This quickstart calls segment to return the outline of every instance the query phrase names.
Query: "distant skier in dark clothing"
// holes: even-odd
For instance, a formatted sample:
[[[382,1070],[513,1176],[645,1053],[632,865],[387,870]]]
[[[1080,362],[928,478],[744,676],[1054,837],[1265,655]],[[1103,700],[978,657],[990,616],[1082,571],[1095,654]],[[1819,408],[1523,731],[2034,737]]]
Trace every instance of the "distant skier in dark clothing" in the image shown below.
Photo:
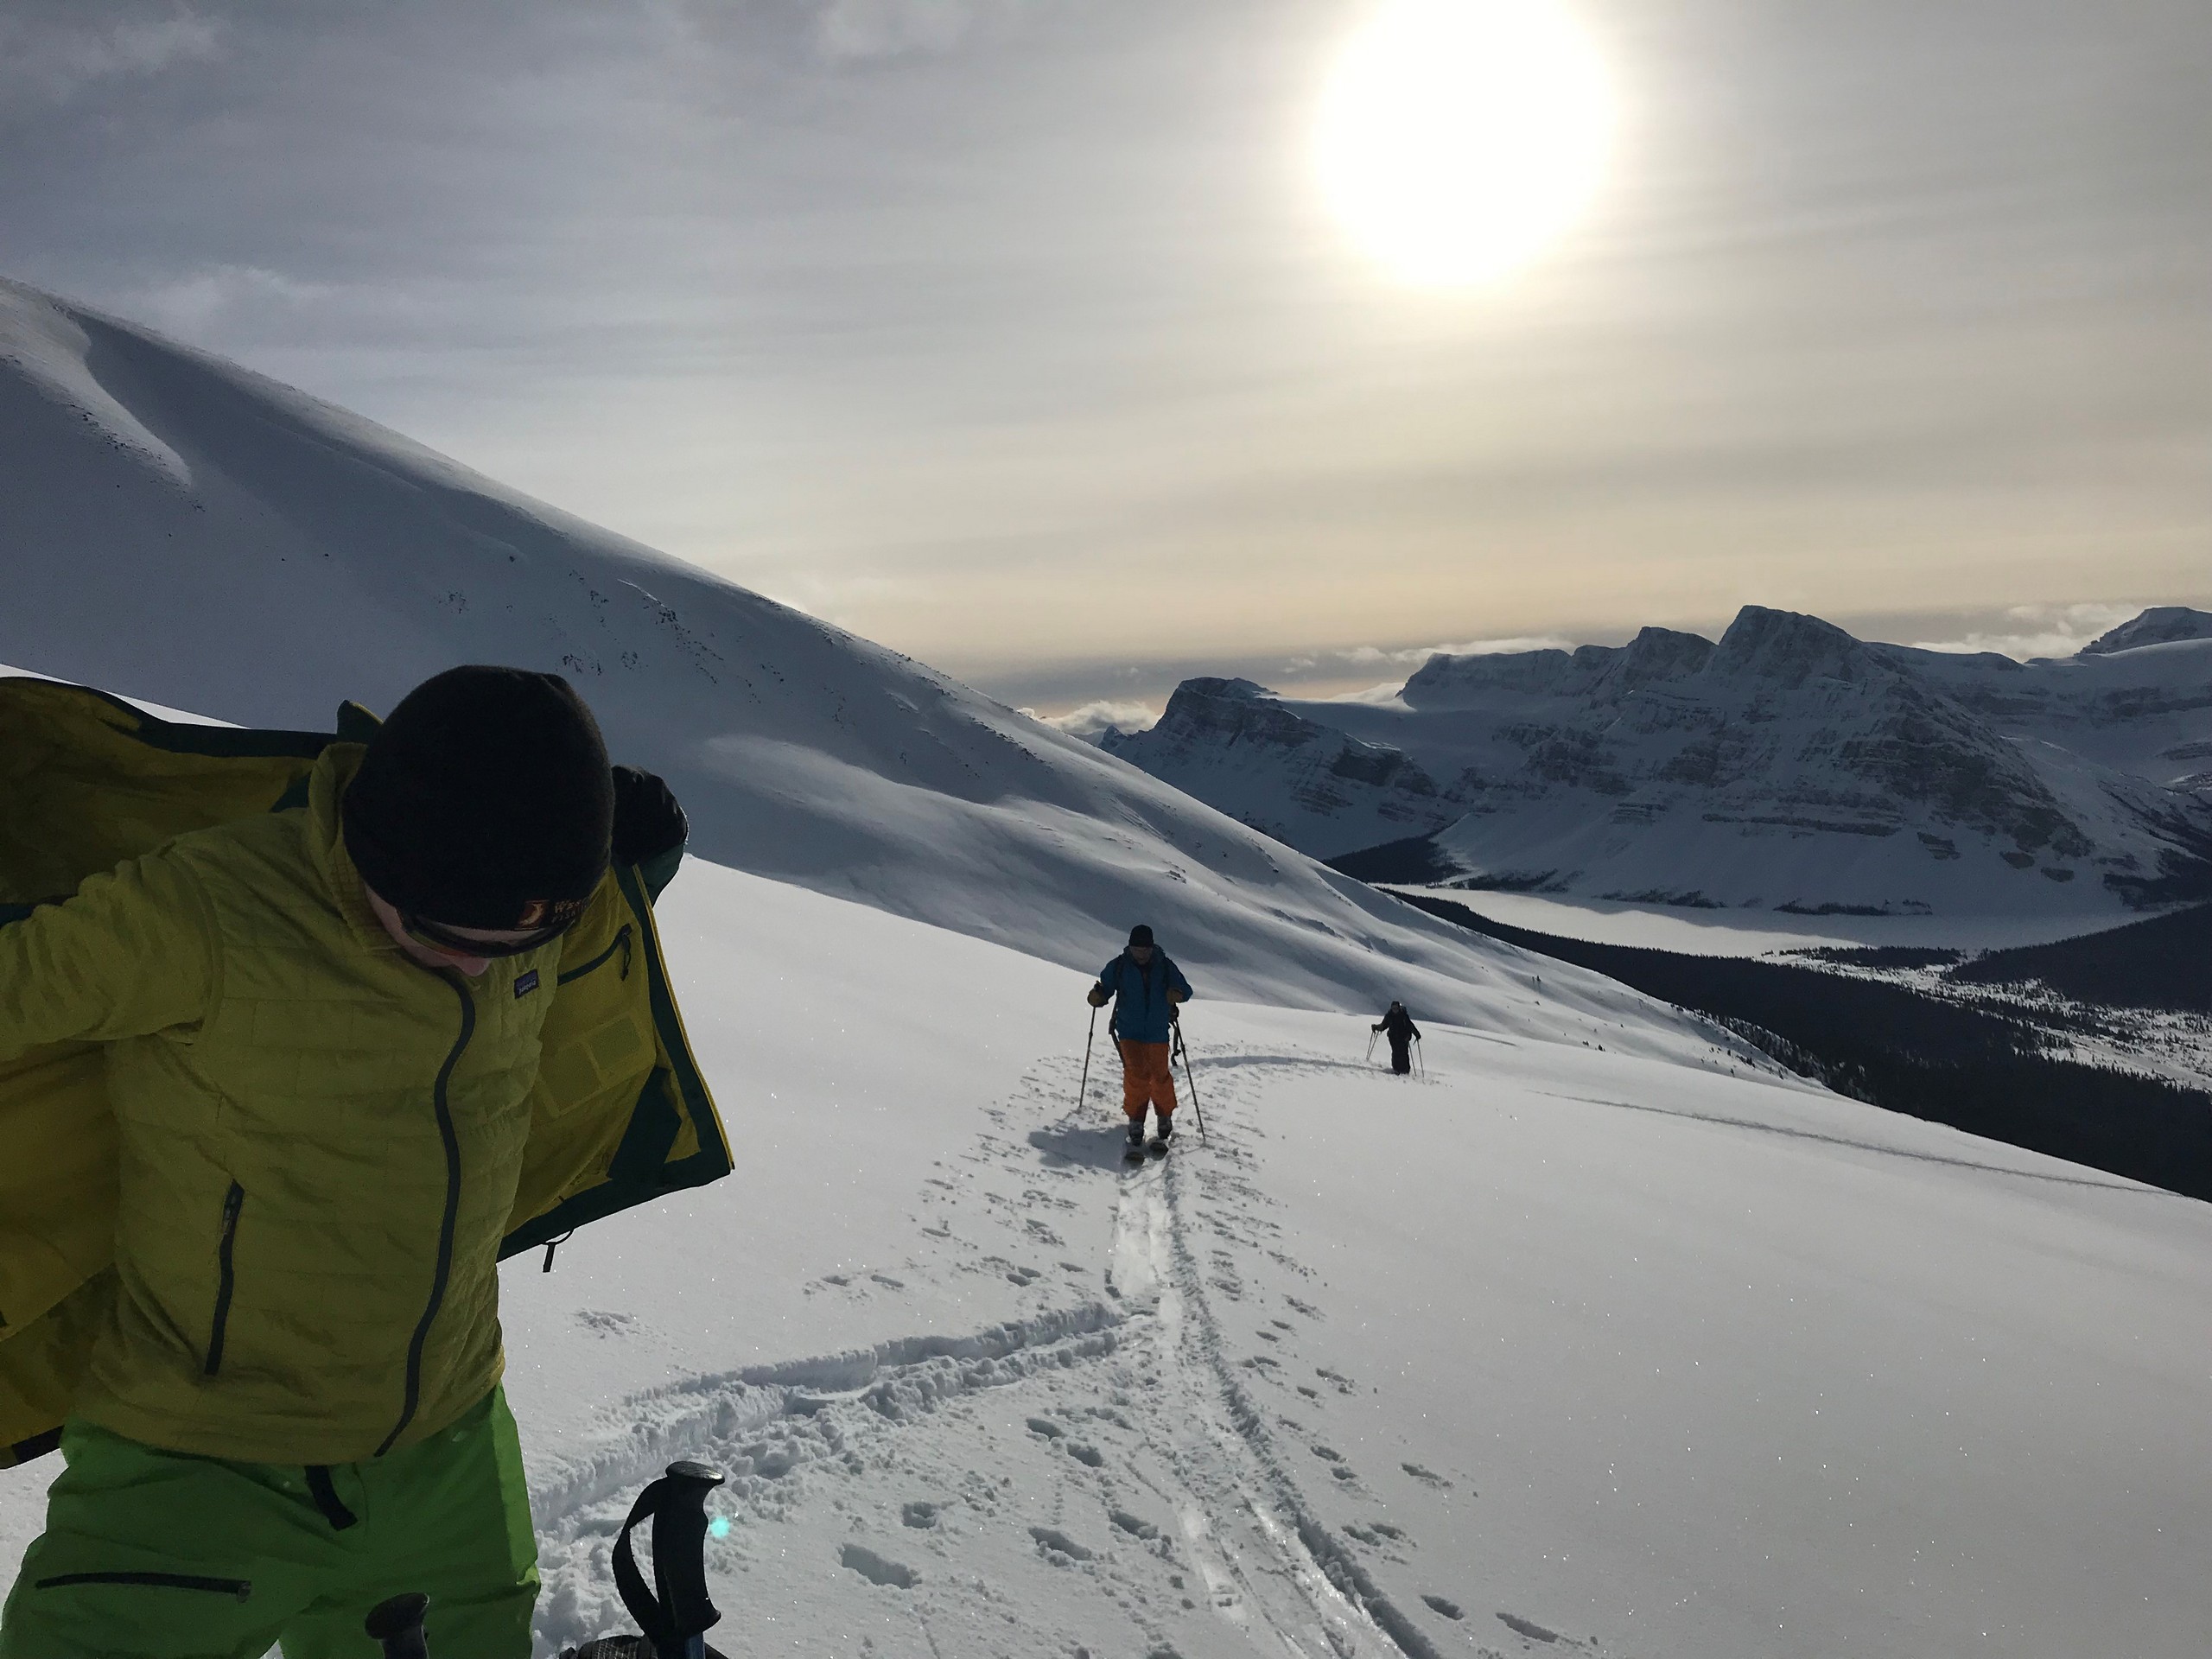
[[[1116,1008],[1110,1024],[1124,1065],[1124,1109],[1128,1118],[1128,1156],[1140,1160],[1147,1147],[1143,1128],[1147,1105],[1157,1113],[1157,1129],[1149,1149],[1163,1154],[1173,1135],[1173,1116],[1178,1105],[1171,1067],[1173,1027],[1176,1006],[1193,995],[1190,984],[1170,958],[1156,947],[1150,926],[1141,924],[1133,928],[1126,950],[1103,969],[1087,997],[1093,1008],[1112,1001]]]
[[[1389,1043],[1394,1073],[1408,1075],[1412,1070],[1410,1046],[1421,1036],[1402,1002],[1394,1001],[1382,1020],[1371,1027],[1372,1031],[1385,1033]]]

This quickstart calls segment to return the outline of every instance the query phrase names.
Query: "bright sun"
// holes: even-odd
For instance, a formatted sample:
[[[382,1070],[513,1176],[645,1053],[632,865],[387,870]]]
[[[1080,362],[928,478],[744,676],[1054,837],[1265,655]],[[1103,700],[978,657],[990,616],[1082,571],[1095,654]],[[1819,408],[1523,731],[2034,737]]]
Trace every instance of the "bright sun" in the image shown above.
[[[1554,0],[1386,0],[1382,10],[1348,42],[1328,81],[1315,141],[1319,178],[1333,211],[1364,250],[1406,282],[1438,286],[1477,283],[1508,274],[1535,256],[1579,215],[1595,189],[1611,146],[1615,111],[1605,69],[1591,41]]]

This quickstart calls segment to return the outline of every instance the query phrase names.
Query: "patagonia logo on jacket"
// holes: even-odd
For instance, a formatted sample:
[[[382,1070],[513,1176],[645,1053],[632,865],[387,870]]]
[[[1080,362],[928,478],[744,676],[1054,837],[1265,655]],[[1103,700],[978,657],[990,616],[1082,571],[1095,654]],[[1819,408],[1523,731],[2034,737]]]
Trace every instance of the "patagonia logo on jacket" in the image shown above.
[[[537,988],[540,982],[539,969],[532,969],[519,975],[514,982],[513,996],[518,999]]]

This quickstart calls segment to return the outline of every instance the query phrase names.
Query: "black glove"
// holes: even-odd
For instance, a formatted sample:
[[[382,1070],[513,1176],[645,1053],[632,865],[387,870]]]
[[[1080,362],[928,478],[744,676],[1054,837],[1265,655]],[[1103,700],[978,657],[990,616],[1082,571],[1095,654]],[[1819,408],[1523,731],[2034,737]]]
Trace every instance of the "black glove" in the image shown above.
[[[688,839],[687,817],[665,782],[658,776],[635,767],[618,765],[612,768],[614,798],[612,848],[617,863],[645,866],[682,849]]]

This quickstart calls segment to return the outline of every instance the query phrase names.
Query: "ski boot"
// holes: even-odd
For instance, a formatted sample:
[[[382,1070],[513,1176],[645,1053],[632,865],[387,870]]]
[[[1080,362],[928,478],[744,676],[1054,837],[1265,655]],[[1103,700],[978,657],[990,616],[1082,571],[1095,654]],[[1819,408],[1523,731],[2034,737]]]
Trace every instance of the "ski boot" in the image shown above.
[[[1174,1133],[1172,1117],[1162,1115],[1157,1118],[1157,1130],[1146,1145],[1146,1152],[1154,1159],[1165,1157],[1169,1149]]]
[[[1146,1146],[1142,1118],[1131,1118],[1128,1122],[1123,1161],[1132,1165],[1142,1162],[1146,1154]]]

